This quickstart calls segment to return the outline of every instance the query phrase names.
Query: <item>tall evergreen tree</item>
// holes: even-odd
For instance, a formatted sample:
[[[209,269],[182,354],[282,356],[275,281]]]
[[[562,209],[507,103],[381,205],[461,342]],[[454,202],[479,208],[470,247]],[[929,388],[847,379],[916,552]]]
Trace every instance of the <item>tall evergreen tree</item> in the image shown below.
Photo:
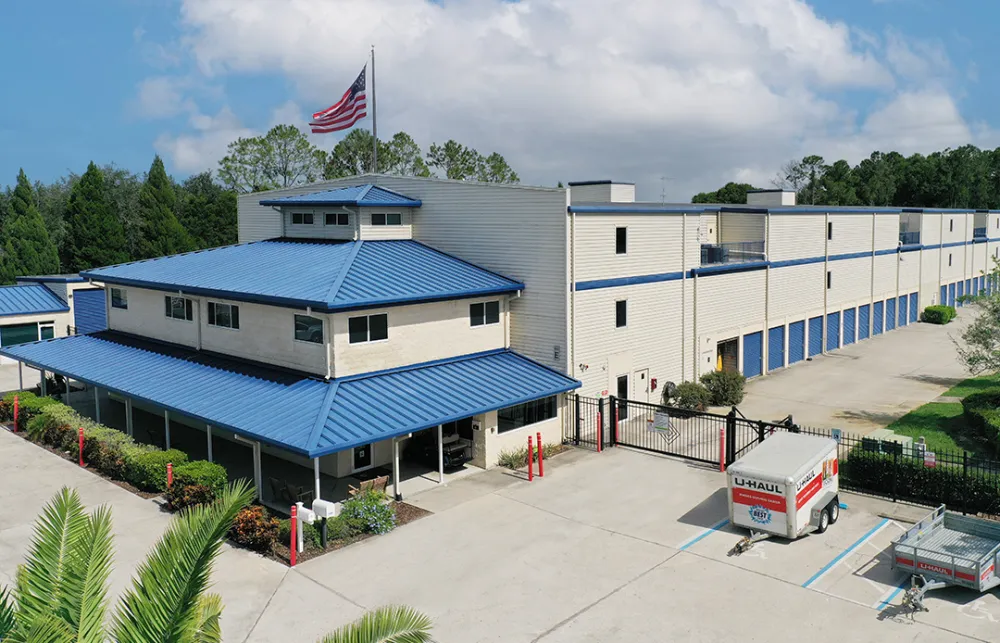
[[[237,195],[235,191],[225,189],[212,180],[211,172],[203,172],[187,179],[178,189],[178,217],[181,223],[194,239],[199,248],[209,248],[237,243]]]
[[[195,250],[195,245],[190,236],[178,220],[176,214],[177,201],[172,182],[166,174],[161,158],[157,155],[154,159],[144,184],[139,195],[139,210],[141,218],[141,234],[136,251],[138,259],[152,258]]]
[[[106,197],[103,172],[92,162],[73,188],[67,212],[67,236],[64,246],[65,255],[64,265],[73,272],[129,261],[122,223],[110,207]]]
[[[50,238],[38,207],[35,193],[22,168],[19,173],[16,186],[11,195],[9,213],[4,225],[3,264],[0,271],[5,282],[11,282],[15,276],[47,274],[59,272],[59,259],[57,250]]]

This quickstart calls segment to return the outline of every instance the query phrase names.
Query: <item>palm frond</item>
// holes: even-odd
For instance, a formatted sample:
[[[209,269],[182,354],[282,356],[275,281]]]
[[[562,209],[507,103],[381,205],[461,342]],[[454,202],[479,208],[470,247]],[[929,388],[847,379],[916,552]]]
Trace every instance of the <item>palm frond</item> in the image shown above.
[[[3,641],[9,632],[13,630],[16,623],[16,612],[9,588],[0,589],[0,641]]]
[[[240,481],[233,484],[210,505],[193,506],[178,515],[138,569],[131,588],[125,593],[114,619],[114,639],[120,643],[148,643],[164,641],[191,641],[197,628],[197,616],[200,599],[208,586],[213,563],[221,548],[223,540],[237,513],[251,501],[253,491],[248,481]]]
[[[430,631],[433,624],[429,617],[407,606],[385,606],[365,613],[360,619],[341,628],[323,638],[321,643],[426,643],[432,640]]]
[[[24,623],[41,622],[59,610],[66,593],[66,577],[72,565],[70,549],[87,527],[87,520],[78,493],[64,486],[44,508],[35,525],[35,531],[26,561],[19,569],[15,589],[20,621]]]
[[[71,545],[69,561],[64,581],[65,590],[62,602],[61,611],[74,632],[77,643],[103,643],[105,639],[104,620],[107,607],[107,581],[111,570],[112,552],[111,514],[109,508],[101,507],[88,517],[85,528]]]
[[[220,620],[223,608],[222,598],[217,594],[205,594],[199,602],[195,619],[196,627],[192,643],[221,643],[222,637]]]
[[[36,618],[27,629],[16,628],[7,638],[3,639],[5,643],[74,643],[74,638],[72,632],[61,618],[50,614]]]

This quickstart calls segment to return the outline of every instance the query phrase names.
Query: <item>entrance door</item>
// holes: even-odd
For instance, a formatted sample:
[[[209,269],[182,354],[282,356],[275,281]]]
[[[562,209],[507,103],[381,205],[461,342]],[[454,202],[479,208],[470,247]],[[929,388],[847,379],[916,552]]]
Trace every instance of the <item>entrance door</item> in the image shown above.
[[[353,471],[357,472],[372,467],[372,445],[370,444],[355,446],[353,452]]]
[[[629,377],[627,374],[616,377],[616,394],[618,399],[629,399]],[[629,410],[627,404],[619,404],[619,410],[618,419],[621,420],[627,419]]]
[[[722,341],[717,344],[717,356],[716,371],[739,372],[739,338],[732,338],[727,340]]]

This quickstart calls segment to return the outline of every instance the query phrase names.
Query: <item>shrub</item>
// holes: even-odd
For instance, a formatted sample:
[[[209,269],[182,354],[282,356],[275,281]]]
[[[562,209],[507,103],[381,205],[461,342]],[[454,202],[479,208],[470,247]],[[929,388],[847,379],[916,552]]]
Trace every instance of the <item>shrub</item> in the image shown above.
[[[518,449],[501,451],[498,456],[497,465],[514,470],[527,467],[528,461],[527,446]],[[565,448],[559,443],[549,443],[543,445],[543,457],[547,459],[553,455],[561,452]],[[533,462],[537,462],[538,458],[537,454],[537,450],[533,450]]]
[[[235,542],[252,550],[262,553],[269,553],[278,540],[279,526],[279,521],[268,513],[264,507],[259,505],[252,505],[241,510],[237,515],[229,532],[229,537]]]
[[[206,485],[198,484],[178,485],[175,483],[165,496],[169,506],[175,512],[190,506],[208,504],[214,501],[218,494]]]
[[[60,404],[56,399],[45,397],[39,397],[28,391],[6,393],[0,402],[0,421],[9,422],[13,420],[13,403],[15,394],[18,398],[19,413],[18,418],[18,430],[23,431],[27,430],[28,425],[32,419],[38,416],[47,407]]]
[[[926,307],[921,314],[921,321],[926,323],[939,324],[948,324],[956,315],[956,311],[954,307],[945,305],[936,305]]]
[[[303,534],[304,544],[308,547],[310,543],[318,549],[322,549],[321,526],[319,522],[313,524],[303,523]],[[288,545],[290,541],[290,519],[280,519],[277,535],[277,542],[281,544]],[[336,533],[334,526],[340,522],[339,517],[328,520],[328,539],[333,540],[346,537]]]
[[[386,534],[395,527],[395,512],[392,506],[386,502],[385,494],[371,492],[357,495],[343,503],[340,518],[348,522],[350,528],[359,528],[362,533]]]
[[[681,409],[692,410],[704,410],[705,406],[711,403],[712,395],[706,386],[697,382],[683,382],[676,387],[676,393],[674,399],[674,404]]]
[[[990,444],[996,453],[1000,453],[1000,388],[993,388],[968,395],[962,401],[963,415],[966,422],[976,433]]]
[[[196,460],[174,466],[174,484],[182,486],[193,485],[203,485],[216,494],[224,490],[228,482],[228,474],[225,468],[221,465],[203,460]]]
[[[745,376],[739,372],[721,371],[713,371],[702,375],[700,381],[707,389],[710,395],[710,404],[717,406],[730,406],[740,404],[744,397]]]
[[[187,455],[179,450],[173,449],[167,451],[149,450],[129,450],[125,458],[125,480],[141,490],[155,492],[161,492],[166,490],[166,464],[171,463],[176,467],[187,462]]]

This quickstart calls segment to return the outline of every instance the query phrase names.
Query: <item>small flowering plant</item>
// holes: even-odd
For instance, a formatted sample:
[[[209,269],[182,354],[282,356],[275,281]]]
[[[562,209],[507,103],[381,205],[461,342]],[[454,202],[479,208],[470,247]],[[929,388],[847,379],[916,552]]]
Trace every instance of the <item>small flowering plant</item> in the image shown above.
[[[363,533],[384,534],[390,532],[396,525],[395,510],[390,503],[385,502],[386,495],[375,492],[368,492],[354,497],[342,503],[341,518]]]

